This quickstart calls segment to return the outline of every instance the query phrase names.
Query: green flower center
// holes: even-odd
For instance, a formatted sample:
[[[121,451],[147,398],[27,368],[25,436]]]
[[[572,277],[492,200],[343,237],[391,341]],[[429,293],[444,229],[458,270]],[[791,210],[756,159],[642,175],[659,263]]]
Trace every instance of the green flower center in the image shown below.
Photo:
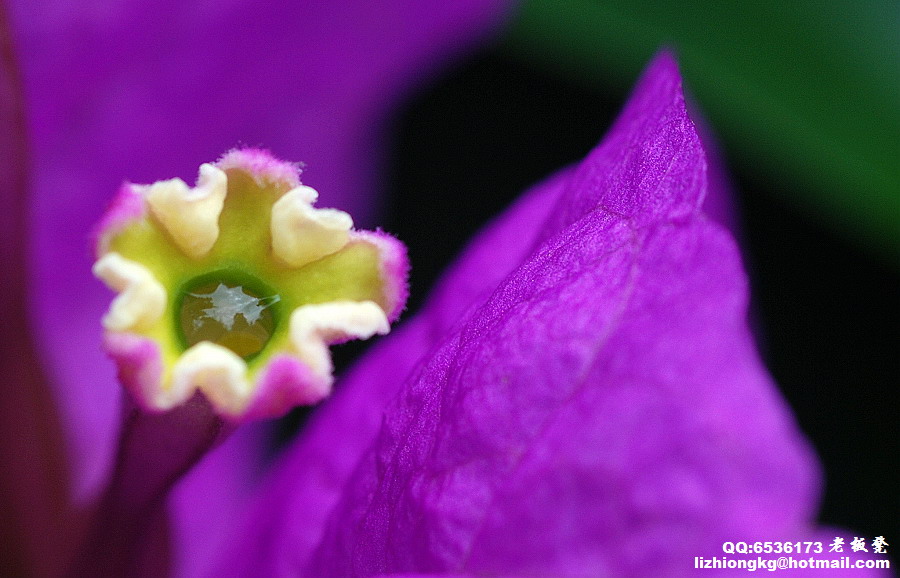
[[[250,360],[262,351],[274,333],[278,321],[277,306],[281,298],[254,277],[230,271],[224,271],[203,275],[193,279],[183,286],[176,308],[176,326],[182,346],[186,349],[202,341],[207,341],[227,348],[246,360]]]

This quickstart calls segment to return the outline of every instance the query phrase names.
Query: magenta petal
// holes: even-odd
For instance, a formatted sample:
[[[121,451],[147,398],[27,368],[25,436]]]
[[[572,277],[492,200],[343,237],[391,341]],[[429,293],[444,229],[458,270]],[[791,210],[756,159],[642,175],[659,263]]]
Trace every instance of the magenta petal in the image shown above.
[[[699,138],[687,113],[676,63],[670,55],[665,53],[652,63],[604,141],[579,165],[564,197],[553,209],[544,231],[544,238],[562,231],[590,212],[598,209],[635,226],[646,225],[662,216],[675,220],[693,216],[704,200],[706,166]]]
[[[377,130],[390,103],[443,57],[468,45],[498,19],[507,3],[501,0],[468,0],[456,3],[400,2],[370,4],[356,1],[263,3],[240,0],[213,4],[167,1],[140,4],[113,2],[66,3],[55,0],[16,0],[9,3],[24,70],[32,139],[35,196],[32,209],[35,220],[32,246],[36,256],[33,297],[38,334],[69,431],[77,492],[84,498],[93,494],[107,472],[116,425],[118,394],[113,368],[100,351],[99,319],[110,297],[90,275],[90,258],[85,249],[89,229],[123,179],[145,182],[175,175],[191,180],[198,160],[212,158],[242,143],[271,147],[279,156],[307,162],[304,180],[353,213],[361,225],[369,222],[373,208],[371,178],[382,160],[375,143]]]
[[[701,220],[679,224],[665,221],[638,231],[599,211],[553,239],[499,288],[490,301],[439,350],[393,408],[370,456],[356,474],[327,531],[310,574],[362,574],[416,569],[483,572],[540,572],[577,575],[661,575],[679,570],[684,560],[733,535],[767,538],[797,534],[811,517],[817,486],[814,461],[756,356],[744,322],[746,293],[735,246],[724,233]],[[650,557],[643,546],[648,538],[657,546]]]
[[[706,185],[703,150],[685,110],[675,63],[665,55],[655,62],[608,138],[577,169],[544,230],[546,240],[434,354],[388,409],[384,428],[350,482],[310,566],[310,575],[352,575],[418,570],[484,573],[513,572],[571,575],[663,575],[682,572],[684,561],[735,535],[770,539],[801,534],[812,517],[818,489],[817,464],[758,358],[746,325],[747,287],[736,246],[724,231],[707,221],[699,211]],[[643,545],[655,544],[650,556]]]

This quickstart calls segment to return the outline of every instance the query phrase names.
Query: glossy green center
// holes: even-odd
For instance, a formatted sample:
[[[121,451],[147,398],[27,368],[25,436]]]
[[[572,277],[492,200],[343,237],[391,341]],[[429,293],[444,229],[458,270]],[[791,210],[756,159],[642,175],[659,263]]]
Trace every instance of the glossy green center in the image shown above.
[[[247,361],[262,351],[274,333],[277,323],[277,310],[275,306],[280,300],[280,296],[266,290],[261,283],[247,283],[246,277],[235,279],[233,275],[212,274],[203,276],[187,284],[182,292],[177,312],[176,326],[180,332],[179,336],[185,349],[202,341],[206,341],[226,347]]]

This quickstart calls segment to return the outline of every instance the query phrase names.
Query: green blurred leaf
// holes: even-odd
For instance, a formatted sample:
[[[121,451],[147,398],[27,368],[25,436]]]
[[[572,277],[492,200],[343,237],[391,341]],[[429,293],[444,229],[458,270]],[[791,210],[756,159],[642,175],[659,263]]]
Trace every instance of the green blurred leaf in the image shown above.
[[[900,3],[895,0],[854,2],[842,1],[677,2],[570,0],[525,0],[506,40],[518,53],[601,86],[624,90],[661,45],[675,47],[687,84],[715,129],[722,136],[732,162],[761,176],[774,191],[802,201],[837,224],[855,240],[880,250],[894,260],[900,256]]]

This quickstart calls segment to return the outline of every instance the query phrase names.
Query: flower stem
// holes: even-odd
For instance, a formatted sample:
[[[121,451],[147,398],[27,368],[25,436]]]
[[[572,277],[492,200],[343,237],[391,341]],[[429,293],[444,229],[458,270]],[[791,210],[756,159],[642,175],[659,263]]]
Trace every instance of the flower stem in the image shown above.
[[[165,543],[166,521],[164,507],[165,499],[178,480],[209,451],[223,441],[235,428],[215,414],[206,399],[197,393],[189,402],[166,413],[148,413],[127,400],[115,469],[111,481],[99,503],[92,529],[70,576],[153,576],[166,575],[168,566]]]

